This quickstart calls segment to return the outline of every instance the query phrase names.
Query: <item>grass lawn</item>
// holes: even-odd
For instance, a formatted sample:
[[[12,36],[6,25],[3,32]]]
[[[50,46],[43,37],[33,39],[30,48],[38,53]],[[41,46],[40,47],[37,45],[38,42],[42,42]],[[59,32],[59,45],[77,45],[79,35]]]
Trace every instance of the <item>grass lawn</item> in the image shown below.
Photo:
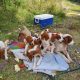
[[[67,16],[63,21],[63,22],[56,25],[54,25],[51,27],[49,27],[50,30],[54,32],[57,32],[68,33],[72,35],[75,42],[74,46],[70,48],[70,54],[73,60],[77,60],[80,64],[80,53],[76,53],[75,50],[75,49],[80,48],[80,16],[78,15],[77,15],[78,14],[80,14],[80,5],[78,5],[74,3],[72,3],[68,1],[64,0],[64,4],[66,8],[67,5],[69,8],[69,9],[65,11]],[[9,59],[6,65],[5,65],[3,69],[0,69],[0,80],[46,80],[47,78],[47,76],[43,74],[39,73],[38,74],[34,73],[31,72],[33,71],[28,71],[27,68],[22,69],[20,72],[16,73],[14,70],[14,66],[16,63],[12,55],[9,55]],[[22,24],[19,22],[17,22],[16,18],[12,16],[14,15],[14,14],[10,12],[3,11],[1,7],[0,8],[0,40],[3,40],[7,38],[11,39],[15,39],[13,40],[17,39],[18,33],[17,35],[18,31],[17,31],[19,27],[21,27]],[[60,75],[57,80],[80,80],[80,70],[66,74]],[[34,33],[36,32],[34,31],[38,31],[41,32],[41,28],[40,30],[39,26],[33,27],[29,25],[30,26],[27,26],[31,32],[32,31]],[[76,64],[75,63],[71,63],[70,66],[71,68],[75,68],[76,66]],[[75,16],[74,14],[67,14],[69,13],[77,13]],[[0,60],[0,63],[4,62],[4,60]],[[13,21],[12,17],[13,18],[15,19]]]

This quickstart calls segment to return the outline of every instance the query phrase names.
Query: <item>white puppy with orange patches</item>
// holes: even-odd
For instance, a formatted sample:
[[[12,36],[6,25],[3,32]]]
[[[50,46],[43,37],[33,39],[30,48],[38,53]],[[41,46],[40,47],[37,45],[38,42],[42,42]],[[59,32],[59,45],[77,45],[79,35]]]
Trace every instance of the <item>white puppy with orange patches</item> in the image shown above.
[[[55,48],[56,46],[55,51],[56,53],[61,52],[65,55],[65,59],[68,63],[72,62],[72,60],[69,54],[67,49],[68,47],[68,45],[73,45],[74,43],[74,42],[71,35],[69,34],[65,34],[64,33],[62,42],[60,42],[56,41],[55,44]]]
[[[41,42],[40,38],[35,37],[31,36],[28,36],[26,39],[27,43],[25,47],[25,53],[29,60],[30,61],[34,60],[33,67],[33,69],[37,67],[35,66],[37,66],[41,63],[42,59],[41,48],[40,49]],[[39,60],[37,60],[37,57],[39,57]]]
[[[42,31],[40,37],[42,42],[43,50],[42,49],[43,52],[41,53],[46,53],[48,49],[49,52],[51,47],[50,44],[50,35],[48,31],[49,30],[44,30],[46,31]]]

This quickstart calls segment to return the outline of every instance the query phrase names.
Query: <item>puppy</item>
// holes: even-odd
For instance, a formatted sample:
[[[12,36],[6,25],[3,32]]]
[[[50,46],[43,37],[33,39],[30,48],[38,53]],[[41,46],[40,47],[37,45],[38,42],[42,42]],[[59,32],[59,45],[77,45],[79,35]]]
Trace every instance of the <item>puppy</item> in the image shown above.
[[[22,31],[21,29],[19,34],[18,37],[18,41],[22,41],[22,43],[27,36],[31,36],[31,31],[30,33],[29,29],[25,26],[24,25]]]
[[[3,41],[0,41],[0,58],[4,58],[4,53],[5,45]]]
[[[62,35],[61,33],[53,33],[48,30],[44,30],[46,31],[42,31],[41,36],[42,44],[44,48],[43,51],[46,51],[48,48],[52,54],[53,53],[55,48],[54,42],[57,41],[61,42],[63,40]]]
[[[55,48],[56,46],[55,51],[56,53],[61,52],[66,56],[65,58],[68,63],[72,62],[72,60],[67,50],[68,46],[69,45],[73,45],[74,42],[71,35],[69,34],[65,34],[64,33],[62,42],[60,42],[56,41],[55,44]]]
[[[55,45],[56,40],[57,42],[61,42],[63,40],[62,35],[62,33],[49,33],[50,39],[50,44],[52,45],[52,49],[51,49],[53,53],[55,48],[56,48]]]
[[[41,42],[40,38],[35,37],[31,36],[27,36],[29,37],[26,37],[26,44],[25,49],[25,53],[27,56],[29,60],[30,61],[34,60],[33,69],[38,65],[40,64],[42,59],[41,48]],[[37,61],[37,57],[39,57],[38,63]]]
[[[48,49],[49,52],[51,48],[50,44],[50,40],[48,31],[44,30],[46,31],[42,31],[40,37],[42,42],[43,50],[42,49],[43,53],[46,53]]]
[[[25,50],[24,50],[24,53],[22,54],[27,55],[28,47],[29,47],[29,45],[31,45],[32,44],[33,38],[32,36],[27,36],[27,37],[26,36],[25,37],[23,37],[23,41],[25,46]],[[15,59],[17,62],[19,62],[19,58],[15,57]],[[30,60],[27,58],[27,60]],[[20,39],[21,40],[22,38]],[[20,36],[21,37],[21,36]]]
[[[29,45],[31,45],[33,40],[33,37],[31,36],[27,36],[24,40],[25,46],[25,50],[24,54],[26,55],[26,53],[28,49]]]
[[[21,32],[20,32],[18,36],[18,41],[19,41],[23,42],[26,37],[26,34],[25,34]]]
[[[7,45],[9,41],[9,40],[4,41],[6,42],[0,41],[0,55],[1,59],[3,57],[5,57],[5,60],[8,60],[8,54],[7,53],[8,49]]]

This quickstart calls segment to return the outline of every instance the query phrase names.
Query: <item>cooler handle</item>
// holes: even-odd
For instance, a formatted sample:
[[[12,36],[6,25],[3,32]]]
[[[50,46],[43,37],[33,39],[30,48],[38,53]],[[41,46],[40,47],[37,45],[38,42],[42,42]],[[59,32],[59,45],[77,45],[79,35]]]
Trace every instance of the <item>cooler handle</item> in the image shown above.
[[[35,23],[39,23],[39,19],[35,19]]]

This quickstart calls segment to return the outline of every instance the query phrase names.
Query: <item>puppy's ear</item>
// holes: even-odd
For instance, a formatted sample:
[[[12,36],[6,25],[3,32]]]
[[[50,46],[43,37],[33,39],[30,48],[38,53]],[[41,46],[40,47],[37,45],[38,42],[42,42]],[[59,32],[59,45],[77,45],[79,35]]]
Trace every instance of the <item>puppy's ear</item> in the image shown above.
[[[33,41],[32,36],[27,36],[26,39],[27,42],[30,43]]]
[[[4,50],[1,50],[0,48],[0,58],[4,59],[5,58],[4,54]]]
[[[42,42],[40,38],[34,40],[34,44],[39,45],[41,45]]]
[[[38,38],[39,44],[43,43],[42,42],[40,38]]]
[[[54,42],[56,38],[56,34],[54,32],[51,37],[51,41]]]
[[[72,37],[68,36],[67,36],[63,38],[63,42],[66,44],[68,44],[72,41]]]
[[[47,32],[44,33],[45,40],[48,40],[49,38],[49,36]]]

